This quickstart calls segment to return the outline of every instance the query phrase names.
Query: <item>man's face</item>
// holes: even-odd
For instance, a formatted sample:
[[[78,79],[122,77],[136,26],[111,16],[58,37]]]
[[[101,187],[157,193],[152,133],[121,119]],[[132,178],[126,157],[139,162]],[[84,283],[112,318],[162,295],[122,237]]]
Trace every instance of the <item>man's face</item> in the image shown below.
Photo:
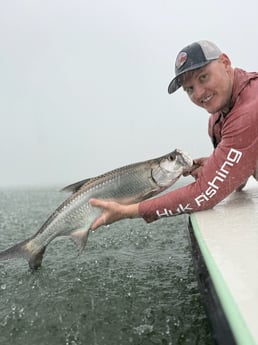
[[[211,62],[207,65],[201,68],[191,72],[186,72],[181,81],[182,87],[186,91],[192,102],[208,111],[210,113],[215,113],[219,111],[227,110],[231,99],[233,80],[233,74],[231,64],[229,58],[223,53],[218,59]]]

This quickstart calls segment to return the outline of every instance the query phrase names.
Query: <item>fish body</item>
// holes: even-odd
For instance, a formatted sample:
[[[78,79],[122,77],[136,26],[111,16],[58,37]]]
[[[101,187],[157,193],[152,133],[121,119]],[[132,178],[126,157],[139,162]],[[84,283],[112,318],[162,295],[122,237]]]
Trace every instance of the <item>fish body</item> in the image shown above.
[[[62,190],[73,192],[51,215],[36,233],[30,238],[6,250],[0,252],[0,260],[5,260],[17,257],[24,257],[28,261],[30,268],[34,269],[38,268],[41,264],[46,247],[52,240],[59,236],[69,236],[78,245],[80,253],[85,247],[91,226],[95,219],[101,214],[102,210],[88,204],[91,197],[112,200],[125,204],[136,203],[154,196],[160,193],[175,183],[182,173],[191,167],[193,163],[192,159],[185,153],[178,149],[168,154],[158,158],[125,166],[111,171],[99,176],[81,181],[66,187]]]

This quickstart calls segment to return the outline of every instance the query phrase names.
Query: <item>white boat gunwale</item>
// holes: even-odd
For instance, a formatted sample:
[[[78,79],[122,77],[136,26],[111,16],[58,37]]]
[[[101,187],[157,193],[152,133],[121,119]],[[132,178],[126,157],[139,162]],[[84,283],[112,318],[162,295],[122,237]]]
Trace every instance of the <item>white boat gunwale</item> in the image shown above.
[[[205,295],[206,305],[213,328],[215,333],[214,336],[216,340],[219,344],[257,345],[257,342],[251,332],[246,322],[245,318],[241,312],[229,286],[213,254],[209,245],[206,240],[205,233],[205,229],[203,229],[203,223],[199,221],[202,217],[201,212],[190,214],[188,227],[190,240],[193,250],[193,255],[197,272],[199,276],[199,281],[203,295]],[[213,211],[214,210],[203,211],[207,216],[208,213],[212,221],[216,222],[216,215],[223,217],[223,213],[227,207],[236,208],[245,203],[245,200],[239,201],[241,194],[239,194],[234,198],[238,198],[235,206],[232,202],[230,206],[225,202],[220,207],[221,215]],[[216,311],[210,309],[211,306],[207,306],[207,290],[210,295],[209,298],[217,299],[217,301],[209,302],[208,303],[216,303],[217,307],[221,309],[220,313],[221,321],[219,326],[219,320],[216,320],[217,324],[214,324],[214,315],[210,314]],[[257,218],[258,203],[257,182],[253,180],[250,183],[251,193],[253,188],[255,188],[255,196],[257,205],[254,211]],[[226,321],[230,329],[224,330],[227,334],[219,334],[221,325]],[[200,274],[205,274],[209,280],[210,287],[203,286],[204,278],[200,279]],[[253,197],[253,193],[248,194],[248,188],[247,193],[243,195],[251,198]],[[223,343],[223,336],[227,339]],[[201,261],[205,268],[201,267]],[[214,290],[214,294],[210,291]],[[201,259],[197,257],[199,255]]]

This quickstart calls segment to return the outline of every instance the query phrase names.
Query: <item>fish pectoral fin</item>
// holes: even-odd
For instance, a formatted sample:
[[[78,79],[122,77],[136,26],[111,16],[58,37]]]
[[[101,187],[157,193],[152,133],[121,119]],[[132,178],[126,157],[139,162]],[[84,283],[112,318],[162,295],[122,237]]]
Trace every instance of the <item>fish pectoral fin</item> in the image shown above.
[[[142,194],[140,199],[143,200],[149,199],[150,198],[157,194],[158,189],[157,191],[157,189],[152,189],[154,190],[149,191],[146,193]]]
[[[79,254],[81,254],[84,249],[87,242],[88,236],[89,236],[90,228],[88,229],[78,229],[74,231],[74,232],[70,234],[71,239],[75,242],[79,250]]]

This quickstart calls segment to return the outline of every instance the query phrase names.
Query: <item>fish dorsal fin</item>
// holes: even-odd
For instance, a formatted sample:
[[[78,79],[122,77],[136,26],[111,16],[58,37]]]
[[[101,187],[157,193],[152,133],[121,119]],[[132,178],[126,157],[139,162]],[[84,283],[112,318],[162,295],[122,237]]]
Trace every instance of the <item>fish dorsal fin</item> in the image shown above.
[[[82,180],[75,183],[71,184],[67,186],[60,190],[63,192],[72,192],[74,193],[78,191],[84,184],[89,182],[91,179],[92,178],[89,178]]]

